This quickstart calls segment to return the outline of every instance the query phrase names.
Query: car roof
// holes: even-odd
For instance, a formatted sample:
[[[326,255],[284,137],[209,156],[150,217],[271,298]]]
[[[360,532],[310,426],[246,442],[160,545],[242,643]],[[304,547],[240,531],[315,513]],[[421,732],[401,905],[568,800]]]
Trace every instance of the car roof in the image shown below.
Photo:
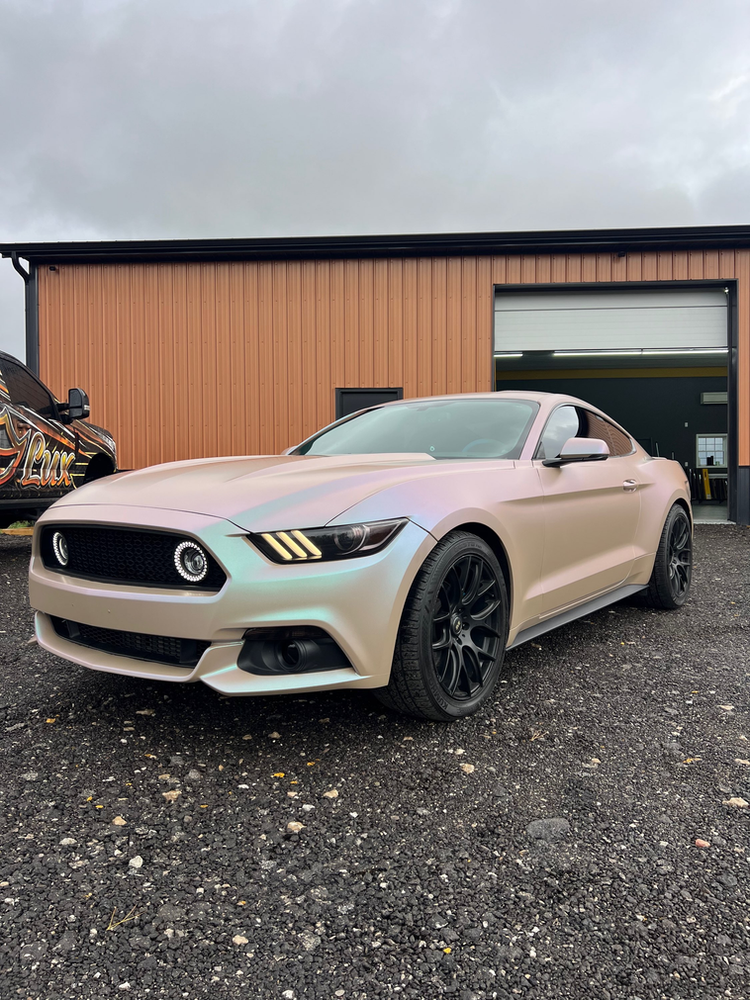
[[[500,398],[511,399],[519,399],[554,405],[561,402],[567,402],[588,407],[600,412],[596,406],[581,399],[566,394],[524,390],[501,390],[497,391],[474,393],[459,393],[408,398],[381,403],[363,407],[363,409],[375,408],[379,406],[390,406],[410,403],[474,399],[485,399],[492,400]]]
[[[0,350],[0,359],[7,359],[13,361],[26,367],[25,363],[16,357],[4,351]]]
[[[480,393],[460,393],[395,400],[363,407],[362,411],[387,406],[394,406],[422,402],[474,399],[484,399],[488,400],[507,399],[526,400],[539,403],[542,419],[546,420],[549,413],[559,405],[566,404],[582,406],[604,418],[624,433],[639,447],[630,433],[615,419],[592,403],[567,394],[522,390],[500,390]]]

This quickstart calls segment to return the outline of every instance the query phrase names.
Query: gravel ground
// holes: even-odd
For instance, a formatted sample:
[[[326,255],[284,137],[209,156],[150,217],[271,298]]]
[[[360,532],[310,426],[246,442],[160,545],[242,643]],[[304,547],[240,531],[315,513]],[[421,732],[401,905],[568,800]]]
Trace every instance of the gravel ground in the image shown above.
[[[699,526],[693,599],[680,613],[660,613],[632,604],[606,610],[512,652],[492,709],[455,725],[426,724],[386,714],[369,695],[355,693],[258,700],[223,700],[203,686],[155,684],[90,672],[44,653],[34,644],[25,584],[29,540],[0,538],[0,650],[0,725],[3,731],[0,848],[0,994],[4,998],[116,997],[423,998],[684,998],[750,998],[750,810],[735,800],[750,800],[750,728],[748,724],[750,531],[743,527]]]

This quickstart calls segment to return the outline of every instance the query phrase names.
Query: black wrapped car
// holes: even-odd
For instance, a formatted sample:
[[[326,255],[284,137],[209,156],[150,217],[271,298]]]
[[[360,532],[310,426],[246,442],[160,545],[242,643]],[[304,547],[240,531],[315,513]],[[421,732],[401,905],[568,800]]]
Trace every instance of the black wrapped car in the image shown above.
[[[116,444],[108,432],[87,422],[89,403],[86,393],[78,388],[70,389],[67,403],[59,402],[53,394],[23,363],[0,351],[0,525],[18,517],[33,517],[60,497],[82,484],[115,472],[117,467]]]

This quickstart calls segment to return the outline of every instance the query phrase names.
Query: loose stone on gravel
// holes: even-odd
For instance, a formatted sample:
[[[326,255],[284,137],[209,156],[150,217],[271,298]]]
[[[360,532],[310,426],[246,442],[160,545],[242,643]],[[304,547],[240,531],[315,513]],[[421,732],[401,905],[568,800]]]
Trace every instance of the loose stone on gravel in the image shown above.
[[[530,837],[537,840],[552,841],[560,840],[566,837],[570,832],[570,824],[568,820],[558,817],[536,820],[528,825],[527,832]]]
[[[313,933],[305,931],[300,933],[298,936],[303,948],[308,952],[314,950],[321,942],[321,938]]]

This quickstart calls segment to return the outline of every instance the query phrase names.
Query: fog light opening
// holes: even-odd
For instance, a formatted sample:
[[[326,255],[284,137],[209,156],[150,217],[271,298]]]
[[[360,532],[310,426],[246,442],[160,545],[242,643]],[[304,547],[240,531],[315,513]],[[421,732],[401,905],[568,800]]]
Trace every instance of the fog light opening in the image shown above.
[[[308,669],[313,665],[319,649],[318,643],[313,640],[305,639],[294,639],[280,642],[277,647],[278,655],[282,665],[291,671],[296,672]]]
[[[280,656],[285,665],[293,669],[297,667],[300,661],[300,649],[296,642],[292,641],[290,642],[282,643],[279,648]]]
[[[242,649],[238,657],[237,665],[242,670],[259,675],[280,674],[293,674],[347,668],[351,668],[351,664],[336,642],[321,628],[310,626],[292,626],[248,629]]]

